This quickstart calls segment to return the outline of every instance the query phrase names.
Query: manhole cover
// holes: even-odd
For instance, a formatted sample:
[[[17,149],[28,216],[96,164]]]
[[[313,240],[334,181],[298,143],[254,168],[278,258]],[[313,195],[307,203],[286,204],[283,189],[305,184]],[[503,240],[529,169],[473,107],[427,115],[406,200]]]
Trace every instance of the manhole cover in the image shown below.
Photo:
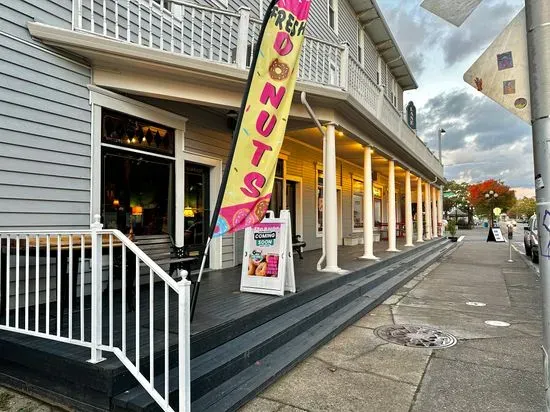
[[[466,305],[478,307],[482,307],[486,306],[486,304],[481,302],[466,302]]]
[[[510,326],[510,323],[501,321],[487,320],[489,321],[485,321],[485,324],[492,326],[501,327],[506,327]]]
[[[409,347],[432,348],[437,349],[450,347],[456,344],[457,340],[453,335],[428,326],[408,325],[390,325],[379,327],[374,331],[377,336],[389,342]]]

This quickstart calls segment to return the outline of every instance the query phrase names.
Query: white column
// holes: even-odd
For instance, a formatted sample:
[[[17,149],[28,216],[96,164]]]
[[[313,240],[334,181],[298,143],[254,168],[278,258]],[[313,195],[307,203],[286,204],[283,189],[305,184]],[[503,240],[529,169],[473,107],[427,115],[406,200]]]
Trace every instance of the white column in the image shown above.
[[[360,259],[365,259],[374,260],[378,259],[373,253],[373,232],[374,228],[373,219],[373,201],[372,178],[372,149],[369,147],[364,147],[364,188],[363,203],[364,237],[364,254]]]
[[[417,179],[417,242],[423,242],[423,205],[422,184],[422,180],[419,176]]]
[[[406,228],[405,226],[406,234],[406,242],[405,246],[409,247],[414,246],[413,241],[413,221],[412,216],[411,181],[411,173],[407,169],[405,176],[405,220]]]
[[[432,214],[432,226],[433,238],[437,238],[438,236],[438,218],[437,203],[436,188],[432,185],[431,192]]]
[[[429,183],[425,183],[424,187],[425,197],[425,207],[426,235],[426,239],[429,240],[432,238],[431,209],[430,201],[431,193],[430,187]]]
[[[388,247],[387,251],[393,252],[397,252],[396,243],[396,204],[395,181],[395,165],[394,160],[389,160],[388,176],[389,184],[388,209]]]
[[[324,165],[325,192],[323,201],[324,205],[323,213],[326,213],[324,232],[326,252],[326,264],[325,271],[339,272],[337,251],[338,239],[338,227],[337,223],[338,219],[337,196],[336,177],[336,163],[335,140],[335,123],[329,123],[326,128],[326,153],[325,157],[326,161]]]

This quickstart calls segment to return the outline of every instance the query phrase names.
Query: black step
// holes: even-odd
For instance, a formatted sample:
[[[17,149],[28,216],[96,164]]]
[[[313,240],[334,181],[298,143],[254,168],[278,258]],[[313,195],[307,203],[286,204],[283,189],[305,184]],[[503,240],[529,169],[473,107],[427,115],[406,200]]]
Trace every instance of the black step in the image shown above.
[[[424,267],[426,262],[432,262],[442,251],[442,242],[436,242],[415,250],[415,253],[400,254],[401,259],[393,259],[370,274],[362,277],[354,276],[347,277],[337,288],[314,298],[260,325],[192,360],[192,397],[195,402],[193,410],[205,403],[204,398],[216,399],[216,392],[247,370],[255,370],[256,361],[263,361],[303,333],[309,333],[318,325],[324,322],[357,300],[382,288],[385,294],[391,294],[395,290],[394,283],[404,277],[408,279]],[[158,410],[156,404],[143,388],[138,386],[114,398],[114,405],[121,410],[134,410],[139,411]],[[173,368],[170,372],[170,395],[175,401],[177,396],[177,369]],[[155,381],[162,387],[165,376],[156,376]],[[373,308],[367,305],[367,311]]]

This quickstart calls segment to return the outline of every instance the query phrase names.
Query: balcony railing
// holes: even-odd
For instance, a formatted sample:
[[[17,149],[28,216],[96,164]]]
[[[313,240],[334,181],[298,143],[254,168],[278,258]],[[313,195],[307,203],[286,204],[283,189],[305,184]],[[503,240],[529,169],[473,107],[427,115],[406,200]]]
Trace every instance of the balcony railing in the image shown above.
[[[73,29],[141,46],[234,66],[245,70],[250,64],[254,48],[259,36],[261,21],[251,17],[249,8],[243,7],[236,13],[197,5],[178,0],[170,2],[171,11],[166,8],[167,1],[139,0],[73,0]],[[334,44],[307,36],[303,46],[298,77],[299,81],[321,85],[347,91],[363,106],[374,115],[409,148],[417,147],[420,151],[415,153],[435,171],[441,167],[440,163],[413,131],[404,123],[402,115],[385,95],[382,87],[376,84],[361,64],[350,55],[348,46],[344,44]]]

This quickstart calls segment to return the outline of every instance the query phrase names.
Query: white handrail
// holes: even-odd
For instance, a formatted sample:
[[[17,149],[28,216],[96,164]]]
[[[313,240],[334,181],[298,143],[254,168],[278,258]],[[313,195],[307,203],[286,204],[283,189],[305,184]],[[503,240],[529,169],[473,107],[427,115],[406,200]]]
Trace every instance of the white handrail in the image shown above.
[[[170,336],[177,336],[178,353],[179,411],[190,411],[190,283],[184,270],[178,270],[182,280],[178,282],[121,232],[117,230],[104,230],[97,215],[90,230],[38,231],[0,231],[0,278],[2,282],[0,312],[4,312],[4,318],[0,320],[0,330],[8,331],[80,346],[91,350],[91,363],[102,362],[102,351],[111,352],[118,358],[164,411],[174,411],[169,402]],[[119,270],[122,284],[121,301],[114,298],[115,249],[122,260]],[[74,301],[73,295],[77,290],[76,276],[80,274],[80,306]],[[140,340],[142,321],[148,322],[149,334]],[[177,332],[170,329],[168,319],[177,315]],[[90,319],[86,314],[84,298],[91,296]],[[135,316],[126,316],[127,304],[135,304]],[[126,331],[135,328],[135,341],[128,341]],[[142,268],[147,268],[147,287],[142,285]],[[135,298],[127,295],[135,278]],[[148,368],[141,368],[141,357],[149,360]],[[30,286],[36,287],[35,299],[30,299]],[[164,382],[155,382],[155,376],[165,374]],[[85,295],[85,284],[91,285],[91,295]],[[86,272],[84,260],[90,260],[90,272]],[[127,265],[134,264],[135,272],[127,272]],[[129,359],[128,352],[135,348],[135,358]],[[163,291],[155,287],[156,280],[165,287]],[[155,310],[154,301],[165,303]],[[164,342],[155,348],[160,334]],[[155,368],[157,358],[161,369],[157,374]],[[148,305],[141,305],[147,294],[149,300]],[[109,319],[108,325],[101,324],[104,317]],[[119,321],[113,321],[117,313],[121,316]],[[46,284],[46,290],[40,290],[38,286]],[[174,300],[170,296],[171,291],[178,296]],[[127,259],[127,252],[132,254],[133,258]],[[61,281],[68,275],[68,282]],[[139,355],[142,346],[146,349]],[[109,337],[103,342],[105,333]],[[160,327],[160,318],[164,327]]]

